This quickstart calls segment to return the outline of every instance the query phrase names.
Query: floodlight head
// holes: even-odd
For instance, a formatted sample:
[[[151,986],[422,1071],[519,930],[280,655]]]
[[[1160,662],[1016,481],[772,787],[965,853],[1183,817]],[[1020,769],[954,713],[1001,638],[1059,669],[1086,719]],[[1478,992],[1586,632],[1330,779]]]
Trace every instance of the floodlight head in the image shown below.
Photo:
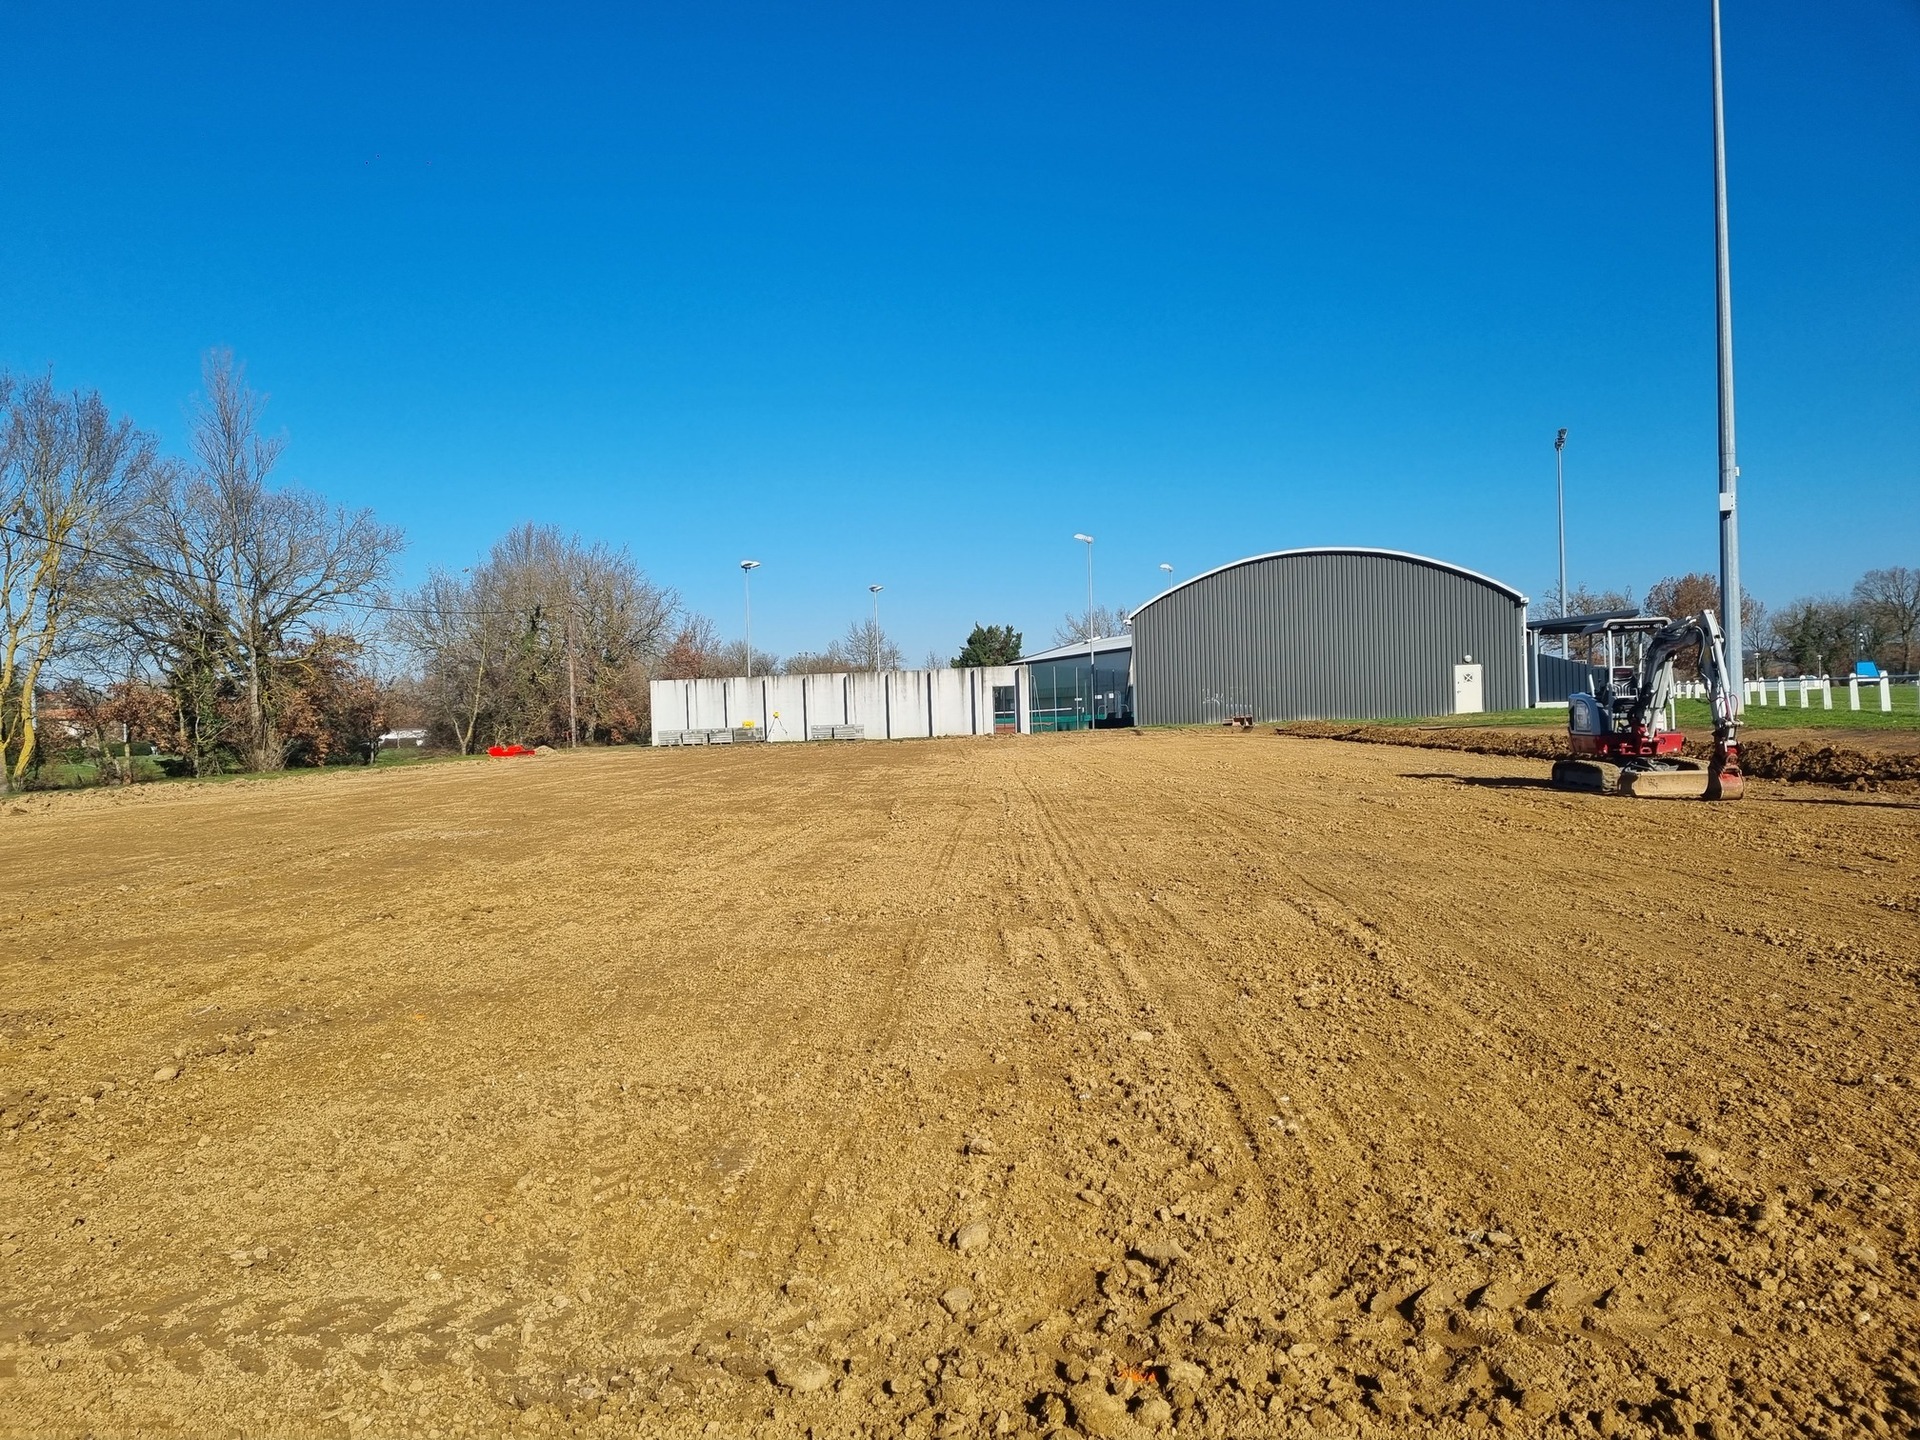
[[[868,586],[870,592],[876,594],[883,590],[884,586],[880,584],[872,584]]]
[[[1169,574],[1173,573],[1173,566],[1169,563],[1162,562],[1158,568],[1164,572]]]
[[[1084,542],[1089,544],[1093,543],[1094,537],[1086,534],[1077,533],[1072,537],[1077,541]]]
[[[739,562],[740,568],[744,571],[750,571],[755,568],[759,568],[762,563],[758,561],[749,559]]]
[[[1556,451],[1563,449],[1569,431],[1564,427],[1559,429],[1554,444]]]

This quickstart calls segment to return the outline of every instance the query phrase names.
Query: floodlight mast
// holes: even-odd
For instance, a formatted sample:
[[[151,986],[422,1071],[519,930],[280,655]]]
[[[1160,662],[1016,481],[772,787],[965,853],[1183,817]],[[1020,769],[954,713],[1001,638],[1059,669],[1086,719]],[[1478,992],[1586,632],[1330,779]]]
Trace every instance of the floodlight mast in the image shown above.
[[[745,590],[746,674],[746,678],[751,679],[753,674],[753,655],[751,643],[751,596],[750,577],[753,570],[760,567],[761,562],[749,559],[738,562],[743,572],[743,582]]]
[[[885,587],[880,584],[870,584],[868,588],[873,598],[872,631],[870,638],[870,654],[871,668],[877,672],[880,668],[879,662],[881,647],[878,613],[878,595]]]
[[[1559,614],[1563,619],[1568,613],[1565,531],[1563,452],[1568,433],[1565,427],[1559,429],[1554,441],[1558,511],[1559,597]],[[1563,658],[1570,655],[1568,637],[1562,635]]]
[[[1716,302],[1718,373],[1720,562],[1721,620],[1727,655],[1727,692],[1737,714],[1744,701],[1744,651],[1736,505],[1737,480],[1740,473],[1736,458],[1730,272],[1726,184],[1720,12],[1720,0],[1711,0],[1712,36],[1714,162],[1717,278]]]
[[[1095,691],[1097,687],[1097,667],[1095,659],[1093,584],[1093,554],[1094,536],[1077,532],[1072,538],[1087,545],[1087,606],[1085,622],[1088,633],[1090,684],[1088,695],[1088,728],[1094,728]]]

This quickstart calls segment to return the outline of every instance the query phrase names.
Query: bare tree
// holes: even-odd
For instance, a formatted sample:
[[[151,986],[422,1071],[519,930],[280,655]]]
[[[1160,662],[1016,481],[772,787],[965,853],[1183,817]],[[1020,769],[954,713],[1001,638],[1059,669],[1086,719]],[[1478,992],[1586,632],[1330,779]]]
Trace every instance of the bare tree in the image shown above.
[[[1638,610],[1638,603],[1631,591],[1625,588],[1596,590],[1580,583],[1570,591],[1564,611],[1560,606],[1558,585],[1549,586],[1541,603],[1541,614],[1575,616],[1595,614],[1616,610]]]
[[[712,667],[709,678],[745,676],[749,673],[758,678],[779,673],[784,667],[780,657],[771,652],[754,649],[751,668],[747,662],[747,644],[743,638],[722,643],[711,657]],[[843,670],[849,667],[843,663],[834,667]]]
[[[1854,599],[1887,641],[1898,641],[1901,648],[1901,670],[1911,672],[1914,668],[1914,639],[1920,628],[1920,569],[1897,566],[1868,571],[1854,586]]]
[[[371,594],[385,578],[403,542],[398,531],[379,524],[370,510],[348,512],[298,488],[268,489],[266,482],[284,448],[284,438],[263,436],[259,423],[267,397],[248,388],[243,367],[226,351],[215,351],[203,365],[204,401],[195,417],[191,441],[201,470],[192,495],[210,506],[232,572],[229,629],[244,669],[251,764],[257,770],[281,769],[286,757],[276,718],[276,665],[341,601]]]
[[[0,373],[0,793],[22,782],[34,762],[37,744],[35,699],[47,669],[83,630],[79,623],[106,573],[107,549],[155,464],[156,442],[124,419],[114,420],[96,393],[57,394],[50,375],[20,387]]]
[[[825,652],[799,652],[787,658],[781,665],[781,673],[788,675],[808,675],[837,673],[849,669],[844,657],[839,654],[837,647],[831,647]]]
[[[679,605],[675,593],[648,580],[627,551],[598,543],[582,548],[576,544],[571,552],[572,572],[569,583],[571,648],[581,697],[585,700],[588,738],[633,739],[649,730],[648,682],[664,651]]]
[[[463,754],[471,752],[486,699],[490,669],[502,664],[504,613],[493,609],[472,580],[435,567],[422,586],[402,597],[390,620],[390,634],[418,663],[422,700],[433,722],[446,728]]]
[[[902,653],[899,647],[872,618],[868,617],[853,622],[829,652],[845,662],[842,668],[875,671],[901,668]]]
[[[135,512],[121,540],[133,563],[119,570],[102,595],[103,624],[158,673],[173,699],[179,744],[197,775],[218,767],[229,752],[239,757],[229,734],[245,727],[237,707],[236,658],[232,633],[231,566],[217,509],[190,475],[173,462],[163,462],[150,478],[144,502]]]
[[[1056,646],[1083,643],[1092,638],[1112,638],[1124,635],[1129,614],[1125,607],[1113,608],[1096,604],[1091,610],[1077,615],[1069,611],[1055,629],[1053,639]]]
[[[466,752],[482,731],[498,741],[632,740],[647,729],[647,680],[676,657],[699,666],[707,663],[705,638],[670,633],[679,609],[674,593],[650,582],[626,551],[580,541],[551,527],[526,524],[501,537],[484,562],[462,580],[437,571],[397,609],[392,633],[414,655],[437,716]]]
[[[281,769],[288,755],[276,718],[294,677],[286,665],[317,631],[377,591],[402,543],[399,532],[378,523],[369,510],[343,510],[300,488],[267,486],[285,442],[261,435],[259,421],[267,398],[247,388],[244,371],[226,351],[214,351],[202,367],[205,394],[192,423],[196,467],[158,466],[143,504],[122,540],[133,553],[108,607],[116,624],[139,640],[179,698],[182,735],[198,771],[215,762],[216,751],[229,743],[251,769]]]
[[[680,619],[669,639],[659,666],[661,678],[676,679],[714,678],[728,673],[720,667],[724,644],[712,619],[702,614],[688,614]]]
[[[1711,609],[1719,619],[1724,620],[1718,580],[1708,573],[1694,572],[1685,575],[1665,577],[1648,590],[1643,607],[1647,613],[1680,618]],[[1743,637],[1760,635],[1766,608],[1751,592],[1743,592],[1741,599]],[[1676,670],[1684,679],[1698,677],[1698,646],[1677,653],[1675,657]]]

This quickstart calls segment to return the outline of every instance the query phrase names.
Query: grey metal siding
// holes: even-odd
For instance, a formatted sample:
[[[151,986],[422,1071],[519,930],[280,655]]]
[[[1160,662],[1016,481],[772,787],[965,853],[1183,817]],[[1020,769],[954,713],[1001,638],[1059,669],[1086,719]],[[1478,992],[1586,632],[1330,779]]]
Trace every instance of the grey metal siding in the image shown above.
[[[1469,655],[1484,665],[1484,703],[1489,710],[1520,709],[1528,703],[1523,633],[1524,601],[1484,578],[1417,557],[1365,552],[1311,551],[1258,558],[1205,575],[1154,599],[1133,617],[1136,713],[1141,724],[1218,722],[1233,714],[1252,714],[1262,720],[1413,716],[1451,713],[1453,706],[1453,666]]]

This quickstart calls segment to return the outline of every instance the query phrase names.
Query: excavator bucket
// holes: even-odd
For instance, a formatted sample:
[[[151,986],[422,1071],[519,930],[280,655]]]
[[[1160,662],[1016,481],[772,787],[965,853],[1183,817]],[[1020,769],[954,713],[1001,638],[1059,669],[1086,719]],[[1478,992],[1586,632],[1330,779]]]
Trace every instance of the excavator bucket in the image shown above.
[[[1621,773],[1619,793],[1637,798],[1707,799],[1708,777],[1701,768],[1649,768],[1625,767]]]
[[[1556,760],[1552,770],[1552,783],[1556,788],[1589,793],[1645,798],[1736,800],[1744,796],[1744,779],[1736,769],[1716,775],[1707,767],[1691,759],[1664,760],[1656,764],[1621,764],[1586,758]]]
[[[1709,800],[1738,800],[1744,798],[1744,776],[1737,770],[1731,770],[1716,774],[1710,772],[1705,798]]]

